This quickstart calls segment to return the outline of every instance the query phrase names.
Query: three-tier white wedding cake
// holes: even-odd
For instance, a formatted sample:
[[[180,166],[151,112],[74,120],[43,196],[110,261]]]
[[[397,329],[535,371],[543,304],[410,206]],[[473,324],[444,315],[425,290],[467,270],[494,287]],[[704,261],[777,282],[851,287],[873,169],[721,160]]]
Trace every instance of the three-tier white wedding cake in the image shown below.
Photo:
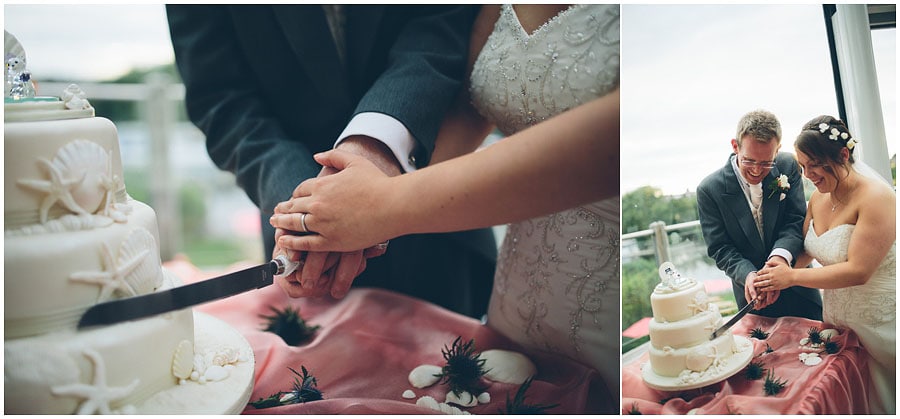
[[[655,288],[650,298],[653,317],[649,323],[649,363],[642,366],[643,380],[651,387],[663,390],[673,390],[697,388],[726,379],[748,364],[752,356],[752,345],[747,338],[733,335],[729,329],[712,340],[712,335],[724,322],[717,306],[710,302],[703,284],[693,279],[682,276],[669,261],[659,267],[661,281]]]
[[[94,116],[94,109],[79,88],[72,84],[58,97],[33,97],[34,88],[26,69],[24,51],[12,35],[5,33],[7,67],[4,114],[4,390],[5,414],[127,413],[237,413],[244,409],[252,388],[254,364],[253,352],[243,337],[223,321],[188,309],[106,327],[76,330],[81,315],[91,306],[105,301],[150,293],[180,285],[177,278],[161,267],[156,214],[152,208],[131,198],[126,192],[116,127],[109,120]]]

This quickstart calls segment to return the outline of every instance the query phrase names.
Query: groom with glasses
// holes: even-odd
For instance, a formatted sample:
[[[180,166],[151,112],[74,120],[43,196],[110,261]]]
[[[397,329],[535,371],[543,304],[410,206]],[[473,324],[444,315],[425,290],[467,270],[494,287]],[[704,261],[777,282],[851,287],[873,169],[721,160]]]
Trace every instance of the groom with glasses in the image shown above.
[[[740,308],[756,299],[752,313],[768,317],[794,316],[822,320],[822,302],[819,290],[797,286],[774,292],[757,292],[754,286],[758,270],[763,268],[767,261],[791,265],[803,249],[802,227],[805,218],[806,206],[801,175],[797,162],[790,153],[779,152],[781,136],[780,124],[774,115],[764,110],[757,110],[744,115],[738,124],[736,137],[730,141],[734,152],[723,167],[706,177],[697,188],[697,198],[701,229],[708,247],[708,254],[731,279],[736,302]]]

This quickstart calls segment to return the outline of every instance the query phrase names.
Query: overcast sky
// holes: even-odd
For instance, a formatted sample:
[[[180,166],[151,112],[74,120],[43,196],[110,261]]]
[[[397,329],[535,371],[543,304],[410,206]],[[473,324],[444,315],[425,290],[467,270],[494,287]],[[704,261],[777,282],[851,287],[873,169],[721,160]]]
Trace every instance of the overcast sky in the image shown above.
[[[725,163],[738,118],[750,109],[763,108],[775,113],[781,120],[785,138],[783,150],[792,151],[793,138],[804,122],[820,114],[838,114],[821,5],[677,5],[624,5],[622,14],[622,193],[647,185],[657,186],[667,193],[692,192],[703,177]],[[27,50],[29,68],[36,79],[47,78],[76,81],[105,80],[123,75],[133,68],[144,68],[172,62],[173,56],[163,5],[50,5],[4,4],[5,29],[16,35]],[[896,153],[896,30],[873,31],[885,115],[892,116],[887,121],[888,153]]]
[[[27,52],[28,66],[35,78],[81,81],[106,80],[124,75],[133,68],[145,68],[173,62],[174,58],[163,4],[120,5],[116,4],[94,5],[69,4],[57,5],[4,4],[4,29],[16,36]]]

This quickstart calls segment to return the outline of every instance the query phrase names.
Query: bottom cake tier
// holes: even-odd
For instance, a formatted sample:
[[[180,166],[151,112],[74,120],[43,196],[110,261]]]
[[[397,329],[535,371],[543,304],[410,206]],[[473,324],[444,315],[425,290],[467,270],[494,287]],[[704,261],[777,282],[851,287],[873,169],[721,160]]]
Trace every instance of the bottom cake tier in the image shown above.
[[[57,332],[34,337],[4,341],[4,409],[7,414],[187,413],[198,414],[227,414],[240,412],[247,403],[252,389],[254,365],[252,349],[244,338],[227,324],[210,316],[187,309],[146,319],[78,332],[72,331]],[[222,359],[221,354],[229,354],[231,359]]]

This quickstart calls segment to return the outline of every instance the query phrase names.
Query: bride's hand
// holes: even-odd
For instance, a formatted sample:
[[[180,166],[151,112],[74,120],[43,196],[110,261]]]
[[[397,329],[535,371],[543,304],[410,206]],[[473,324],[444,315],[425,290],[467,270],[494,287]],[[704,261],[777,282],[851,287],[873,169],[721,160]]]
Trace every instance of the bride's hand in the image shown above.
[[[352,251],[369,248],[399,235],[395,233],[396,227],[390,220],[397,219],[396,211],[392,211],[392,179],[364,157],[340,150],[333,150],[315,155],[315,160],[324,166],[334,167],[339,173],[304,181],[296,188],[290,200],[278,204],[270,221],[272,227],[304,232],[304,222],[307,230],[313,234],[303,236],[285,235],[280,237],[277,244],[283,248],[296,251]]]
[[[759,271],[757,278],[754,284],[758,291],[778,291],[793,286],[793,269],[789,266],[785,264],[779,264],[771,265],[767,264],[765,268]]]

